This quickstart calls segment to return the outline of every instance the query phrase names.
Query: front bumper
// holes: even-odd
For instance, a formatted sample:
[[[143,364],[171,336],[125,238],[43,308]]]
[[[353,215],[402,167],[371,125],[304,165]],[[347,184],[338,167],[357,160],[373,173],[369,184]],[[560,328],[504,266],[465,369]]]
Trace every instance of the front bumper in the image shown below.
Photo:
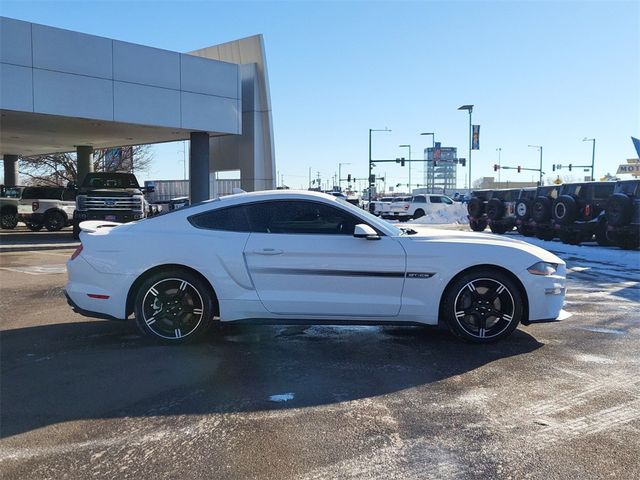
[[[112,221],[120,223],[126,223],[138,220],[144,218],[144,213],[140,212],[132,212],[112,211],[107,210],[103,211],[76,211],[74,215],[74,220],[79,222],[90,220],[99,220]]]
[[[559,265],[555,275],[544,276],[534,275],[525,270],[518,276],[521,278],[527,278],[527,282],[525,286],[527,292],[529,308],[528,322],[537,322],[553,320],[558,318],[563,307],[566,293],[566,265]]]

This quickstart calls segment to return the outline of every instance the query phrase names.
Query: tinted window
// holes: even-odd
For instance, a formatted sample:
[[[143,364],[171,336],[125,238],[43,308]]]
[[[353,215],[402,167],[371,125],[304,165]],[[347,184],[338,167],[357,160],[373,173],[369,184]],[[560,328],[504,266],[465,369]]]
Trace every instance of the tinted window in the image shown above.
[[[442,197],[436,196],[431,196],[430,199],[431,203],[442,203]]]
[[[452,204],[454,203],[452,199],[450,197],[444,196],[442,198],[441,196],[442,203],[448,204]]]
[[[67,201],[75,201],[77,192],[74,190],[65,189],[62,194],[62,200]]]
[[[247,232],[251,231],[248,219],[247,218],[245,206],[236,206],[234,207],[222,208],[213,210],[196,215],[188,218],[191,224],[198,228],[228,231]]]
[[[426,203],[426,199],[424,195],[421,195],[413,197],[413,202],[420,203]]]
[[[139,188],[139,186],[136,178],[133,174],[119,173],[98,174],[94,173],[89,173],[84,177],[82,184],[82,188],[91,188],[95,189],[106,188]]]
[[[338,234],[353,235],[355,226],[360,220],[346,212],[334,207],[321,203],[306,201],[274,201],[252,204],[247,206],[247,210],[252,226],[252,231],[266,233],[307,234]]]
[[[616,187],[616,192],[623,193],[629,195],[638,195],[640,191],[640,182],[630,181],[632,182],[619,182]]]
[[[51,199],[60,200],[62,197],[62,192],[64,190],[60,187],[26,187],[22,193],[22,199]]]

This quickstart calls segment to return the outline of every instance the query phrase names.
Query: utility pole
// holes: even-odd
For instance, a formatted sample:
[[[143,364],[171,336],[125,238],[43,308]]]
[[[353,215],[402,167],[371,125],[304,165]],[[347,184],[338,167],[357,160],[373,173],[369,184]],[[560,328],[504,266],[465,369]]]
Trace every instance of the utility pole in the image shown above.
[[[467,110],[469,114],[469,139],[468,162],[468,183],[467,185],[470,191],[471,187],[471,162],[472,140],[472,117],[473,105],[464,105],[460,107],[459,106],[458,110]]]
[[[501,178],[500,174],[501,158],[501,152],[502,148],[500,147],[495,150],[498,152],[498,167],[499,165],[498,172],[498,188],[500,188]]]
[[[377,131],[384,131],[388,132],[392,131],[386,128],[384,129],[369,129],[369,151],[368,170],[369,172],[367,180],[369,186],[368,191],[368,200],[371,201],[371,192],[372,186],[375,183],[371,181],[372,179],[372,132]]]
[[[591,141],[592,143],[592,153],[591,172],[591,181],[595,181],[594,173],[595,153],[595,146],[596,140],[595,138],[591,139],[585,137],[582,141]]]

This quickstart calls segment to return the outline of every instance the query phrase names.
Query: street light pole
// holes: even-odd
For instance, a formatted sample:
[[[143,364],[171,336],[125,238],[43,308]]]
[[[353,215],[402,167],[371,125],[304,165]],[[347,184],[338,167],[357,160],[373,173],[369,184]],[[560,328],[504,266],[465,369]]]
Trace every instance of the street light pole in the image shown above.
[[[424,132],[419,135],[430,136],[428,135],[432,136],[432,152],[434,151],[435,147],[435,133],[431,132]],[[428,187],[430,193],[433,193],[433,186],[430,187],[429,174],[428,165],[427,167],[427,180],[426,178],[427,185],[427,189]],[[432,175],[432,181],[431,183],[435,184],[435,172],[434,168],[432,168],[431,177]],[[432,166],[433,167],[433,163]]]
[[[543,173],[542,168],[543,148],[542,146],[532,145],[528,145],[528,147],[535,148],[539,150],[540,154],[539,176],[539,186],[542,186],[542,179]]]
[[[401,148],[408,148],[409,154],[409,193],[411,193],[411,145],[405,144],[401,145],[398,146]]]
[[[367,181],[368,183],[368,200],[371,201],[371,190],[373,182],[371,181],[372,171],[372,132],[376,131],[377,132],[384,131],[388,132],[392,131],[386,128],[384,129],[369,129],[369,150],[368,169],[369,173]]]
[[[471,185],[471,162],[472,140],[472,117],[473,105],[464,105],[460,107],[459,106],[458,110],[467,110],[469,114],[469,139],[468,162],[468,174],[467,187],[470,191]]]
[[[596,140],[595,138],[591,139],[585,137],[582,141],[591,141],[592,143],[592,152],[591,173],[591,181],[595,181],[594,173],[595,157],[595,146]]]

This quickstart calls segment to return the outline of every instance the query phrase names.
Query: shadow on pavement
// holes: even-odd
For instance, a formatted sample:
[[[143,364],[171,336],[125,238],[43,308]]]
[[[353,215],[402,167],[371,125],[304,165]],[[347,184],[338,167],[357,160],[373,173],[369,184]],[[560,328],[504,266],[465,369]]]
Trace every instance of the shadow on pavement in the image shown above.
[[[268,326],[228,325],[199,344],[180,346],[162,346],[148,343],[139,336],[132,322],[120,323],[94,321],[33,327],[2,332],[1,437],[7,437],[57,423],[76,420],[273,410],[324,405],[381,395],[435,382],[464,373],[500,359],[525,354],[543,346],[520,329],[501,343],[481,346],[461,343],[442,330],[418,327],[396,327]],[[271,402],[269,396],[293,392],[293,400],[282,403]]]

